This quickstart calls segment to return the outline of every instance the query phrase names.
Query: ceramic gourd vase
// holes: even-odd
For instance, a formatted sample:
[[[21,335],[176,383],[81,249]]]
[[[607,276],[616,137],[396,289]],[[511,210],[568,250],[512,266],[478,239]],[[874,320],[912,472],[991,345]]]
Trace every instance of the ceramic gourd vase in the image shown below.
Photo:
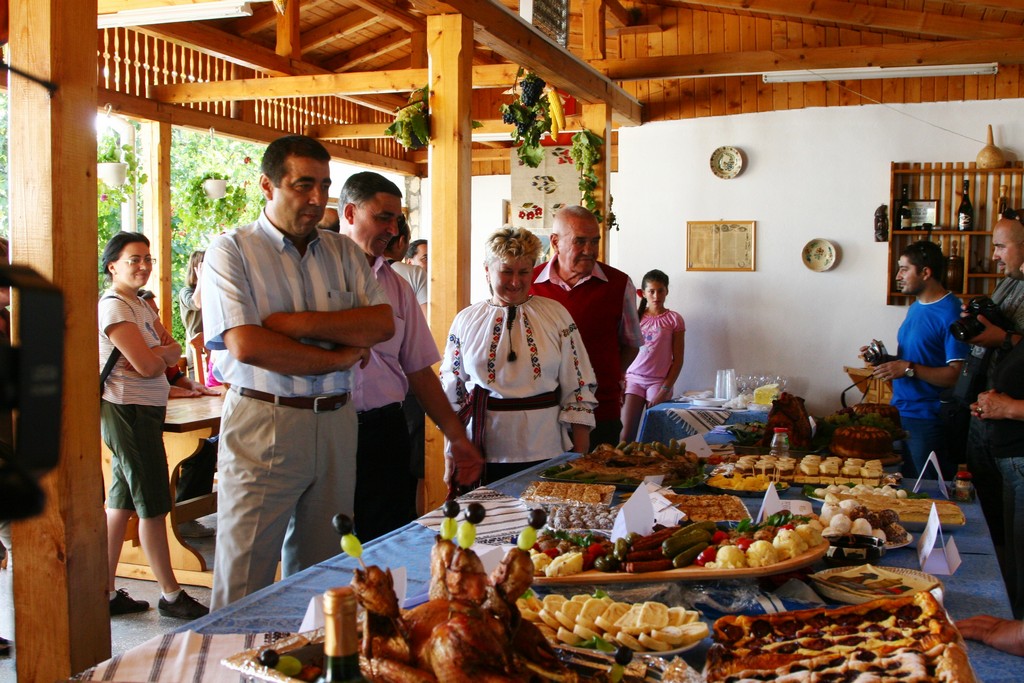
[[[987,143],[978,154],[976,158],[976,164],[977,168],[982,169],[1003,168],[1005,164],[1005,157],[1002,151],[998,147],[994,145],[992,126],[988,124],[987,133]]]

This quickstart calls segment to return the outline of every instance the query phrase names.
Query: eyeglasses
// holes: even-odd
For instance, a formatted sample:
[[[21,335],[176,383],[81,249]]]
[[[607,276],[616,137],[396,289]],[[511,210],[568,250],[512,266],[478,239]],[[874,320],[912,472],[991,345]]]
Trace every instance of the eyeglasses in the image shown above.
[[[134,257],[127,259],[122,259],[121,261],[128,264],[132,267],[137,267],[144,262],[147,266],[157,263],[157,259],[148,256],[144,257]]]

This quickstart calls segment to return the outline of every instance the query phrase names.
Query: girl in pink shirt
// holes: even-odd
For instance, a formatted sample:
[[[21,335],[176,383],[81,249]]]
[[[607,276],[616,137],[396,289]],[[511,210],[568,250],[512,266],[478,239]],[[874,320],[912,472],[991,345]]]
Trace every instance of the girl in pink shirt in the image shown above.
[[[673,387],[683,366],[685,325],[683,318],[678,313],[668,310],[664,305],[668,292],[669,277],[661,270],[653,270],[644,275],[638,295],[643,298],[638,308],[644,344],[626,373],[625,396],[621,414],[623,429],[619,440],[630,442],[635,440],[641,416],[645,405],[652,406],[672,398]]]

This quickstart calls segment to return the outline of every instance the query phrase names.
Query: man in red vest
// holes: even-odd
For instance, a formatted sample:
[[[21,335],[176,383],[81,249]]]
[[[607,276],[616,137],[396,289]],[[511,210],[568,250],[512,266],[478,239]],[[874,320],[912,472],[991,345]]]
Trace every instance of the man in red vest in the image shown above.
[[[642,338],[636,306],[636,288],[627,274],[597,261],[600,239],[600,228],[594,215],[581,205],[560,208],[554,219],[551,243],[554,255],[550,261],[536,268],[531,293],[557,300],[567,308],[579,329],[597,378],[597,424],[590,436],[590,448],[602,443],[618,444],[622,427],[620,415],[624,373],[638,353]]]

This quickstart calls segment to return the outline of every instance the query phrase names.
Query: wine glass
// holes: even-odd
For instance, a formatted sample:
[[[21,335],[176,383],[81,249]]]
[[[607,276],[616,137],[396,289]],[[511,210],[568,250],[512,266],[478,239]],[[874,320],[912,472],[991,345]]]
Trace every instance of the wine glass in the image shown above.
[[[787,383],[787,378],[783,376],[776,375],[773,380],[778,386],[779,392],[781,393],[785,391]]]

